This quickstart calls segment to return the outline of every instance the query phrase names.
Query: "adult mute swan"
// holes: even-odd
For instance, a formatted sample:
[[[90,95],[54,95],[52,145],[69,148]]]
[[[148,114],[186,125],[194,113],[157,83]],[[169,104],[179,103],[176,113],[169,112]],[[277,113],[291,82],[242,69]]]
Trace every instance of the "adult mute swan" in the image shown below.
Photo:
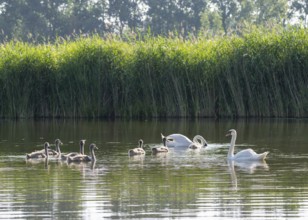
[[[141,139],[138,141],[139,145],[137,148],[131,149],[128,151],[128,155],[130,156],[139,155],[144,155],[145,153],[144,149],[143,148],[143,140]]]
[[[50,143],[46,142],[44,144],[44,152],[40,151],[36,151],[28,154],[26,155],[26,159],[35,159],[44,158],[48,159],[49,151],[49,144]]]
[[[96,161],[96,157],[94,151],[94,149],[98,149],[94,143],[93,143],[91,144],[90,144],[89,148],[91,156],[86,155],[82,154],[79,154],[73,157],[68,157],[68,162],[85,162]]]
[[[203,146],[207,146],[207,142],[206,141],[202,136],[198,135],[195,136],[192,141],[187,137],[185,135],[179,134],[173,134],[166,136],[166,146],[169,147],[179,148],[183,147],[187,147],[191,146],[192,149],[195,143],[197,145],[203,144]],[[162,135],[161,133],[162,138],[164,137],[163,133]]]
[[[202,136],[198,135],[196,135],[193,139],[193,143],[192,143],[187,147],[194,150],[199,149],[200,149],[205,146],[207,146],[207,142],[206,141]]]
[[[155,154],[161,153],[165,153],[169,152],[169,150],[167,146],[166,145],[166,137],[162,137],[163,145],[164,146],[156,147],[152,148],[152,153]]]
[[[258,160],[264,160],[269,152],[265,152],[260,154],[258,154],[251,149],[246,149],[239,152],[235,154],[234,153],[235,142],[237,137],[237,133],[235,129],[231,129],[227,132],[226,136],[231,136],[231,140],[230,147],[228,153],[228,159],[231,160],[237,161]]]

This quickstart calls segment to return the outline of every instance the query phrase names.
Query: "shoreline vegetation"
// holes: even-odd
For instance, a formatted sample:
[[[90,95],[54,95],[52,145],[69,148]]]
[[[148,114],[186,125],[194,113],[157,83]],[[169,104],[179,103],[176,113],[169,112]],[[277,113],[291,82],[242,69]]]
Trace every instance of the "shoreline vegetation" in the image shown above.
[[[147,37],[142,40],[110,38],[103,39],[97,36],[83,37],[73,40],[59,39],[56,43],[34,44],[13,41],[2,43],[0,51],[0,118],[112,118],[201,117],[219,118],[224,117],[252,117],[256,118],[269,117],[308,117],[308,29],[293,29],[265,33],[256,31],[241,37],[218,37],[214,39],[192,38],[185,41],[179,37]]]

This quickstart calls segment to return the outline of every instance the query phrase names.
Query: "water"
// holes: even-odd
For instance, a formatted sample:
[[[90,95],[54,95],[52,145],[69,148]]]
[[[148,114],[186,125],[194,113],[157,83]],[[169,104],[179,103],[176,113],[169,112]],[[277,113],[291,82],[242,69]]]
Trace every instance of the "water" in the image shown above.
[[[123,219],[171,219],[207,218],[212,219],[308,219],[308,134],[308,120],[240,120],[236,121],[224,120],[217,121],[208,119],[198,120],[174,120],[158,121],[108,121],[74,120],[0,121],[0,219],[100,219],[104,218]],[[63,152],[78,151],[78,143],[80,139],[86,139],[86,146],[93,142],[100,148],[96,151],[97,163],[68,164],[51,158],[46,164],[43,160],[25,160],[25,154],[36,149],[42,149],[44,141],[52,143],[59,137],[64,144],[61,149]],[[202,135],[209,143],[209,148],[196,152],[181,150],[172,150],[168,155],[151,156],[149,148],[161,143],[161,134],[182,133],[192,138],[196,134]],[[226,131],[234,127],[238,133],[236,149],[252,148],[257,152],[270,151],[266,162],[242,163],[230,163],[226,159],[230,137],[225,137]],[[147,146],[147,153],[145,157],[128,157],[127,150],[136,146],[141,137]]]

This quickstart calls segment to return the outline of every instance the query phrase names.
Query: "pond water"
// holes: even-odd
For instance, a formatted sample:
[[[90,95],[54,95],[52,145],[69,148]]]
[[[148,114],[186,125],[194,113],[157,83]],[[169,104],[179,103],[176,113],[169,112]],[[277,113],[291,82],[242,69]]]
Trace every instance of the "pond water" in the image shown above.
[[[171,120],[135,121],[59,120],[26,120],[14,121],[4,120],[0,121],[0,219],[100,219],[104,218],[123,219],[171,219],[206,218],[213,219],[293,219],[308,219],[308,120],[214,120],[210,119],[192,120]],[[66,163],[50,157],[49,161],[39,160],[25,160],[26,153],[42,148],[45,141],[53,143],[57,137],[64,143],[61,147],[62,152],[78,151],[79,139],[86,139],[86,146],[93,142],[100,148],[96,151],[97,163]],[[210,143],[208,147],[199,151],[171,149],[169,153],[156,156],[151,154],[150,148],[156,145],[161,145],[161,132],[165,135],[173,133],[182,133],[191,138],[198,133]],[[235,163],[228,162],[226,158],[230,141],[225,135],[230,128],[236,129],[238,133],[235,151],[251,147],[258,153],[266,151],[270,152],[265,162]],[[140,138],[144,140],[147,152],[144,157],[129,157],[127,153],[129,149],[137,146]],[[84,150],[88,153],[88,147]]]

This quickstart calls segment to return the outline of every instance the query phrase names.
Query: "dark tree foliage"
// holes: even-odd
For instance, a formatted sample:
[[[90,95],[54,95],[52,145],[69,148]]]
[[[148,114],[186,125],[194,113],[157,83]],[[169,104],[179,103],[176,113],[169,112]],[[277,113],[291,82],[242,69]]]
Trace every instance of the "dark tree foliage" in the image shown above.
[[[232,33],[240,33],[239,28],[249,28],[253,25],[265,27],[269,24],[273,24],[284,25],[290,23],[289,21],[300,21],[307,28],[308,13],[307,0],[289,0],[289,5],[287,0],[191,0],[0,0],[0,38],[1,42],[14,39],[39,43],[49,41],[53,41],[58,37],[69,37],[96,33],[102,36],[111,33],[122,36],[129,32],[141,34],[148,34],[149,30],[154,35],[162,35],[167,36],[171,33],[176,33],[181,36],[186,37],[193,35],[197,35],[202,31],[211,29],[222,30],[225,34]]]

